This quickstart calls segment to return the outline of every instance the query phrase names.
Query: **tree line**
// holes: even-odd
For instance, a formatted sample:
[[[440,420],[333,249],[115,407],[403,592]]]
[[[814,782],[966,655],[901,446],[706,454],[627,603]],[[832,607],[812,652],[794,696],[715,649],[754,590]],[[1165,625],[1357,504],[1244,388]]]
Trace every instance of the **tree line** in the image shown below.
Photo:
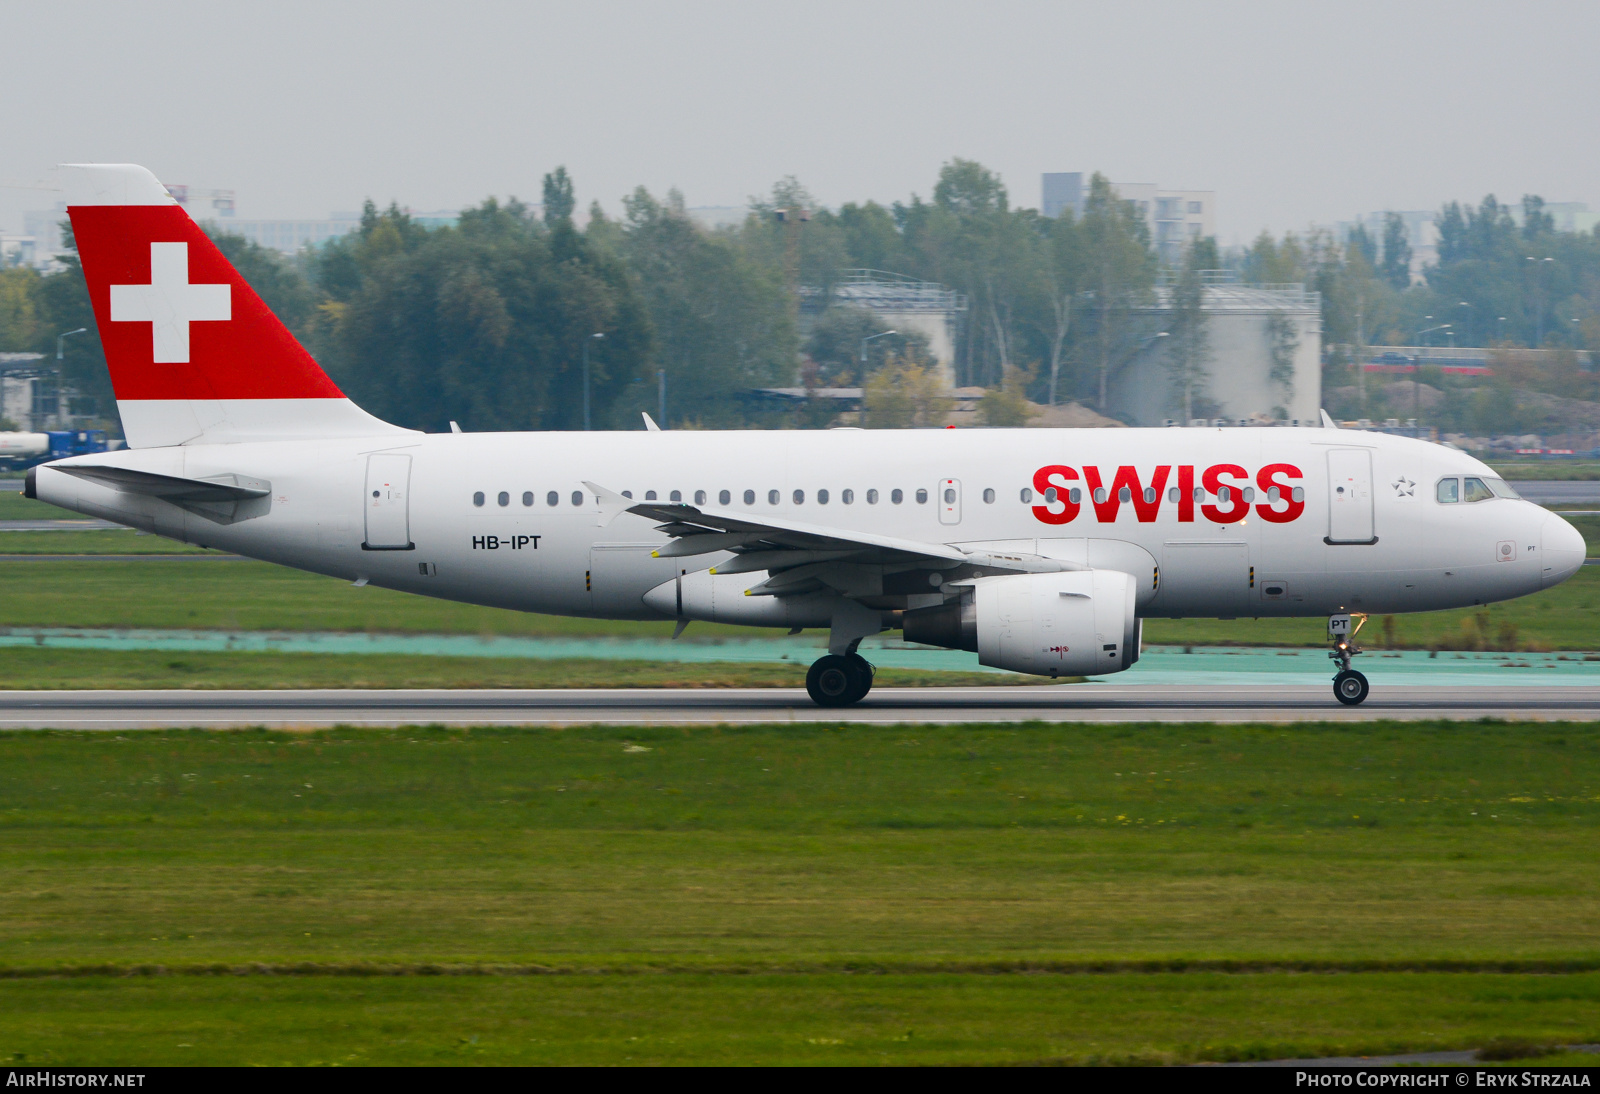
[[[1206,413],[1204,381],[1210,362],[1201,271],[1225,267],[1252,283],[1303,283],[1322,293],[1324,342],[1345,345],[1406,344],[1456,335],[1457,344],[1600,347],[1600,238],[1557,231],[1538,197],[1524,198],[1521,224],[1491,196],[1475,207],[1450,203],[1439,213],[1439,261],[1414,284],[1403,222],[1391,215],[1382,232],[1264,234],[1250,246],[1223,256],[1212,239],[1189,246],[1180,269],[1162,269],[1143,217],[1096,174],[1082,210],[1051,219],[1014,203],[999,176],[976,162],[956,158],[942,168],[928,197],[821,208],[792,177],[751,202],[743,223],[713,231],[693,221],[680,193],[632,192],[615,218],[593,203],[580,227],[574,182],[563,169],[544,177],[539,205],[489,198],[447,227],[424,227],[396,205],[366,204],[357,232],[288,258],[207,226],[243,275],[353,398],[383,418],[422,429],[581,429],[585,372],[595,428],[635,428],[640,409],[656,415],[664,390],[668,426],[823,425],[827,412],[806,418],[764,408],[746,394],[760,387],[863,385],[882,404],[867,424],[917,424],[937,417],[925,340],[887,329],[873,313],[837,305],[822,308],[843,270],[867,268],[943,284],[967,298],[954,340],[956,383],[986,388],[985,417],[995,424],[1026,415],[1026,404],[1079,401],[1104,410],[1109,385],[1154,334],[1165,334],[1174,403],[1189,417]],[[67,341],[62,380],[110,414],[113,402],[80,273],[70,256],[56,273],[0,270],[0,348],[54,352],[56,333],[82,326],[90,330]],[[1361,387],[1361,372],[1336,353],[1327,355],[1326,385]],[[1167,307],[1157,315],[1149,306],[1163,283]]]

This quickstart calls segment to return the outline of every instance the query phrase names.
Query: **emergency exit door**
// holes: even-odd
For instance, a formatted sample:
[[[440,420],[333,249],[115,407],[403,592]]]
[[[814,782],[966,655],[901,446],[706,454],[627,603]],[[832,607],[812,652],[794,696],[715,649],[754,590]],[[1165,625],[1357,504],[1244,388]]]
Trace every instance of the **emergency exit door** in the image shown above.
[[[1369,545],[1377,542],[1374,525],[1371,453],[1368,449],[1333,449],[1327,453],[1329,486],[1329,531],[1325,541],[1330,544],[1352,544]]]
[[[365,520],[365,537],[362,547],[366,550],[411,550],[414,546],[409,537],[409,478],[411,467],[411,456],[396,454],[373,454],[368,457],[364,498]]]
[[[939,482],[937,499],[939,503],[940,520],[942,524],[951,525],[959,524],[961,520],[961,486],[959,480],[947,478]]]

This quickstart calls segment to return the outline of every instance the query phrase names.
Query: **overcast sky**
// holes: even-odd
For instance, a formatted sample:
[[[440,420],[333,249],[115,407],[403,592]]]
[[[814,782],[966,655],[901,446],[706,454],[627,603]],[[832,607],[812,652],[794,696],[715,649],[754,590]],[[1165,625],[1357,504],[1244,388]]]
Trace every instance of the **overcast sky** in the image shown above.
[[[633,186],[682,189],[690,205],[738,205],[792,173],[825,205],[929,193],[941,163],[960,155],[1000,171],[1017,205],[1038,206],[1042,171],[1101,170],[1115,180],[1217,191],[1222,243],[1380,209],[1434,208],[1444,200],[1531,194],[1600,206],[1600,147],[1593,113],[1600,102],[1600,2],[1169,3],[889,2],[422,3],[273,0],[269,3],[74,3],[61,0],[0,0],[0,229],[19,231],[22,213],[57,196],[15,187],[49,181],[56,162],[131,161],[149,166],[164,182],[237,189],[241,217],[322,216],[370,197],[423,209],[456,208],[492,194],[537,198],[542,173],[566,164],[584,204],[596,198],[611,211]]]

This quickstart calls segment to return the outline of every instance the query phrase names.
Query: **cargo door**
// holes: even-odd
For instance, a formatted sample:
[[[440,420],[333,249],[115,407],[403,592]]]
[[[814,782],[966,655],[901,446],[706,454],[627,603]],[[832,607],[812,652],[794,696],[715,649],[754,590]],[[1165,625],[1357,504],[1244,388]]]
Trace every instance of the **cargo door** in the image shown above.
[[[368,457],[364,499],[365,521],[365,536],[362,547],[366,550],[411,550],[414,546],[409,537],[409,477],[412,463],[410,455],[392,454],[373,454]]]
[[[1371,452],[1365,449],[1333,449],[1328,452],[1329,500],[1329,531],[1325,541],[1330,544],[1354,544],[1369,545],[1377,542],[1374,527]]]

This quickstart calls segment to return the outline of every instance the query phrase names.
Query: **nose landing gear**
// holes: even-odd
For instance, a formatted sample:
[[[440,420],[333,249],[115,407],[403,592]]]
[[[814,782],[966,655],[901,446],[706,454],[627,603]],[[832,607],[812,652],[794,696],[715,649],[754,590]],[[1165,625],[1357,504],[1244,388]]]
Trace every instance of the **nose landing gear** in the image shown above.
[[[858,702],[871,690],[875,668],[857,653],[844,655],[827,655],[815,661],[807,673],[806,688],[812,700],[822,707],[844,707]]]
[[[1340,670],[1333,679],[1334,695],[1341,704],[1352,706],[1361,704],[1368,697],[1369,687],[1367,679],[1361,672],[1350,669],[1351,657],[1362,652],[1361,647],[1354,645],[1352,641],[1368,618],[1364,613],[1330,615],[1328,623],[1328,634],[1335,647],[1329,653],[1329,657],[1337,662]]]

